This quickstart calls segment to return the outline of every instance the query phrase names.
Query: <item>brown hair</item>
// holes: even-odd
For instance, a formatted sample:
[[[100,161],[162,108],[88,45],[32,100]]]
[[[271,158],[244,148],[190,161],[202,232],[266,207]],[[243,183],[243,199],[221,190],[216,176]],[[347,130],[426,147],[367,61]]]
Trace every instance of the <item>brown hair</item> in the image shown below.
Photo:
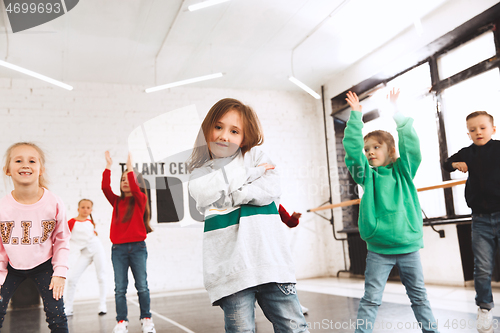
[[[78,207],[80,207],[80,205],[83,201],[87,201],[91,203],[91,204],[93,208],[93,202],[89,199],[84,199],[86,198],[82,199],[78,202]],[[95,228],[96,226],[91,213],[89,214],[90,218],[92,225],[93,223],[94,228],[94,232],[95,232]],[[97,236],[97,231],[96,234]]]
[[[489,114],[485,111],[476,111],[471,113],[466,117],[466,121],[467,121],[473,118],[480,116],[485,116],[489,117],[493,127],[494,125],[494,120],[493,116]]]
[[[364,142],[371,138],[375,140],[381,144],[385,142],[387,146],[390,153],[391,152],[396,149],[395,148],[395,142],[394,138],[389,132],[381,130],[376,130],[367,134],[364,138]],[[395,156],[391,156],[393,161],[397,160],[395,154],[391,154]]]
[[[241,151],[243,155],[254,147],[262,144],[264,140],[260,122],[257,116],[252,108],[235,99],[230,98],[226,98],[219,101],[212,106],[205,118],[201,126],[200,130],[196,139],[194,149],[188,161],[188,168],[189,172],[198,167],[200,167],[206,162],[212,158],[208,148],[208,138],[218,121],[228,112],[232,110],[239,112],[243,123],[243,133],[244,137],[242,142]]]
[[[136,177],[138,185],[141,191],[145,194],[146,198],[146,202],[145,209],[143,216],[144,226],[145,224],[146,232],[149,233],[153,231],[150,225],[150,220],[151,216],[150,211],[149,201],[146,184],[144,179],[141,174],[133,170],[134,174]],[[130,220],[133,214],[133,211],[135,207],[135,198],[132,196],[125,215],[122,220],[122,224]],[[120,180],[120,196],[117,200],[116,205],[118,205],[120,200],[122,200],[125,198],[125,194],[122,190],[121,185],[121,180],[128,171],[128,169],[122,173]],[[114,214],[115,220],[118,221],[119,219],[118,213],[118,209],[115,209]]]
[[[31,147],[37,151],[39,155],[39,157],[41,168],[41,173],[39,177],[39,186],[44,188],[48,188],[47,185],[48,183],[46,179],[43,174],[45,169],[44,164],[45,166],[45,155],[41,148],[35,144],[30,142],[17,142],[19,143],[12,144],[7,150],[5,154],[5,164],[3,170],[6,175],[9,170],[9,166],[11,159],[11,154],[14,149],[23,146],[27,146]]]

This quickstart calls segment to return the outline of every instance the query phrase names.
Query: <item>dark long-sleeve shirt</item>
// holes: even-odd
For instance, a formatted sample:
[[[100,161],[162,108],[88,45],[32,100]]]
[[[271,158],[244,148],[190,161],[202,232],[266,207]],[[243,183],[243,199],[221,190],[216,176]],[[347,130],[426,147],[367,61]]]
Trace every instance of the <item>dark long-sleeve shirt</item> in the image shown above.
[[[471,208],[473,213],[492,213],[500,211],[500,141],[492,139],[483,146],[471,145],[462,149],[455,154],[449,157],[443,165],[444,170],[451,172],[456,170],[451,164],[455,162],[466,162],[468,170],[468,178],[466,183],[465,194],[467,205]]]

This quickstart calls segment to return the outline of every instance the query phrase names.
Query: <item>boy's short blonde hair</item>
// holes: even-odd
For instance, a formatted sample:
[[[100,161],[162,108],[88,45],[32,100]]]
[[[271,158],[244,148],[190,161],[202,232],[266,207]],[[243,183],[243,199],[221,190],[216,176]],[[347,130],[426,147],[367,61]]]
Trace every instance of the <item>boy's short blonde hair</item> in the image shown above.
[[[467,121],[473,118],[480,116],[487,116],[489,117],[493,127],[494,125],[494,120],[493,116],[488,113],[485,111],[476,111],[471,113],[466,117],[466,121]]]

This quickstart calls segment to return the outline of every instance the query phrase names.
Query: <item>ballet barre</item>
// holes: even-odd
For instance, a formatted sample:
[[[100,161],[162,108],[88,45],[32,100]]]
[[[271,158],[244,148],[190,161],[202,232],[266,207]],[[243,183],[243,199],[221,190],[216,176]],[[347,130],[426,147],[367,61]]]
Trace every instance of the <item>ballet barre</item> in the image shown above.
[[[419,192],[443,188],[449,188],[454,186],[461,185],[466,183],[467,179],[462,179],[458,180],[453,180],[445,181],[441,183],[435,185],[418,188],[417,191]],[[322,210],[331,209],[359,204],[362,199],[355,199],[338,203],[325,205],[307,210],[307,212],[314,212]]]

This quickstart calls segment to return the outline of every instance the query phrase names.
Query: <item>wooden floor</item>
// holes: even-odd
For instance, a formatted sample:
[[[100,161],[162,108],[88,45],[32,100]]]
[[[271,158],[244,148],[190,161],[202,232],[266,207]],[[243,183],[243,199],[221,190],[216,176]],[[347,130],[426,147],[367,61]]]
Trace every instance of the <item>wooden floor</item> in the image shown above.
[[[300,281],[297,286],[301,303],[309,309],[306,319],[310,327],[310,332],[353,332],[356,319],[357,309],[363,290],[363,280],[326,278]],[[220,308],[211,306],[205,291],[193,291],[180,294],[176,293],[151,294],[151,307],[157,332],[180,333],[224,333],[223,313]],[[441,332],[466,333],[477,332],[475,325],[476,308],[474,304],[474,292],[472,288],[427,286],[430,301]],[[376,333],[401,332],[413,333],[422,332],[414,324],[415,319],[403,287],[398,283],[389,282],[385,291],[383,303],[378,312]],[[71,333],[111,333],[115,324],[114,302],[111,298],[108,303],[109,314],[98,317],[97,302],[75,302],[74,315],[68,320]],[[12,310],[7,313],[1,333],[42,333],[49,332],[42,307],[24,310]],[[129,314],[129,333],[140,333],[139,310],[136,297],[130,296],[128,304]],[[273,333],[272,327],[259,308],[256,318],[257,333]],[[500,321],[500,310],[494,309],[495,323]],[[500,299],[500,293],[495,293],[496,299]],[[500,332],[500,327],[494,331]]]

